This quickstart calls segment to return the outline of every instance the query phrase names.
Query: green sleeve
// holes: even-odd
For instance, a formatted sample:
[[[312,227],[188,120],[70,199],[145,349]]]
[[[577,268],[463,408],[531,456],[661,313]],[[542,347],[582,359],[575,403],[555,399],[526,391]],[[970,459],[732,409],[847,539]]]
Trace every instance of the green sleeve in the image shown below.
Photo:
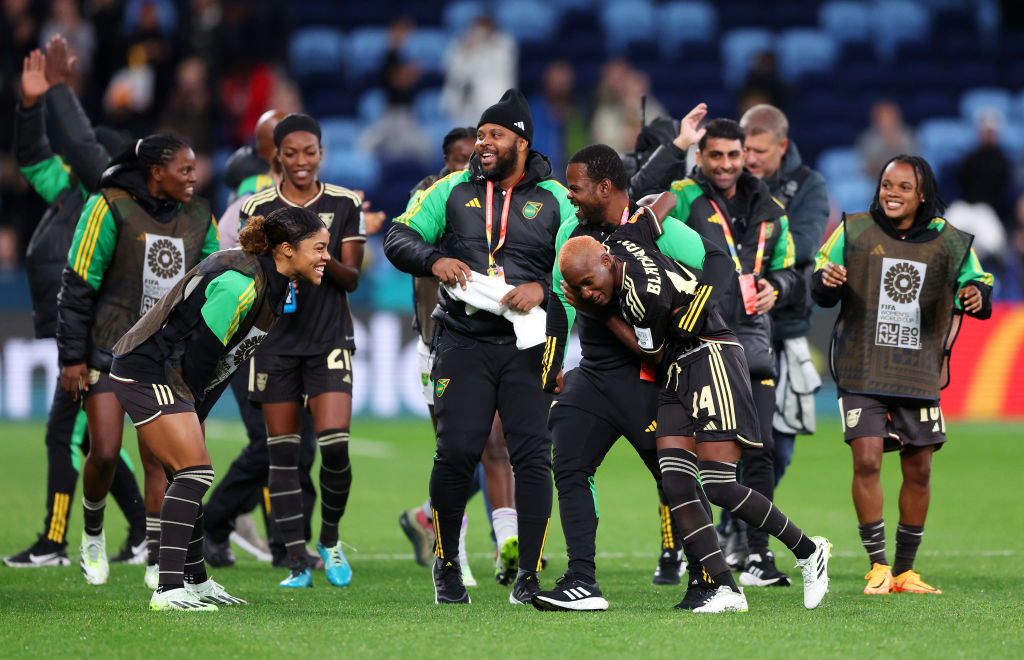
[[[77,225],[69,253],[68,260],[69,266],[85,281],[97,291],[100,287],[105,272],[115,250],[118,234],[116,223],[105,198],[99,193],[95,193],[87,200]]]
[[[795,245],[789,229],[788,216],[784,215],[780,219],[780,230],[782,234],[776,242],[772,256],[767,269],[768,272],[792,267],[795,262]]]
[[[219,240],[217,223],[215,218],[211,216],[211,221],[202,250],[199,256],[200,261],[211,255],[219,250]]]
[[[435,245],[444,232],[446,225],[446,206],[448,198],[455,186],[467,180],[469,176],[469,171],[464,170],[450,174],[437,181],[419,197],[409,201],[410,205],[404,213],[393,221],[413,228],[427,242]]]
[[[677,204],[671,216],[676,218],[682,222],[686,223],[690,215],[690,208],[694,200],[701,196],[703,193],[698,184],[690,179],[684,179],[675,181],[670,184],[670,191],[676,195],[677,199]]]
[[[54,155],[30,166],[20,168],[21,172],[35,191],[50,205],[62,191],[71,186],[68,167],[59,156]]]
[[[427,190],[423,189],[414,191],[408,200],[406,208],[406,212],[410,210],[421,200]]]
[[[660,251],[678,262],[695,269],[703,269],[705,255],[704,242],[697,232],[680,220],[669,215],[662,222],[662,235],[655,240]]]
[[[833,233],[823,245],[819,251],[816,259],[815,270],[821,270],[830,262],[840,265],[845,265],[844,260],[845,236],[845,223],[840,223]]]
[[[229,270],[210,281],[205,290],[206,299],[201,309],[202,318],[213,334],[225,345],[229,343],[239,324],[248,312],[255,300],[256,296],[254,280],[236,271]]]
[[[971,248],[969,255],[964,261],[958,277],[958,290],[971,282],[979,282],[990,287],[995,283],[992,274],[984,271],[974,250]],[[957,308],[962,310],[962,302],[960,298],[956,296],[955,303]]]
[[[561,274],[558,259],[558,255],[562,246],[570,238],[572,233],[578,225],[578,220],[574,217],[572,221],[563,223],[556,236],[555,247],[555,259],[552,274],[552,291],[557,297],[565,310],[567,319],[566,338],[573,327],[575,316],[575,308],[566,302],[564,294],[561,288],[561,284],[563,277]]]
[[[551,193],[556,199],[559,205],[560,225],[560,231],[568,224],[573,224],[574,228],[578,222],[576,215],[576,210],[568,198],[568,191],[564,186],[554,179],[546,179],[536,184],[541,188]]]

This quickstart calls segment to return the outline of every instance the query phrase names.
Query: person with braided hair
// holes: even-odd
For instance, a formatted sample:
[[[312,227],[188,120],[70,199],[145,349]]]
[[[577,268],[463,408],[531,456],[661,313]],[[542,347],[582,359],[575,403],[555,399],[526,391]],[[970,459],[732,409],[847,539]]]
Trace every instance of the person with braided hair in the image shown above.
[[[947,440],[939,393],[949,380],[948,359],[964,313],[981,320],[991,317],[992,274],[984,272],[971,246],[974,237],[955,228],[941,216],[947,204],[940,198],[932,169],[923,158],[903,154],[889,159],[881,170],[873,201],[867,213],[847,214],[819,252],[810,286],[814,302],[826,308],[842,303],[832,338],[830,365],[836,385],[845,441],[850,445],[853,458],[852,493],[862,541],[871,563],[864,594],[881,595],[896,592],[938,594],[942,591],[924,582],[913,568],[929,506],[932,456]],[[883,452],[899,450],[902,478],[894,565],[886,560],[883,497],[880,475]]]
[[[137,429],[140,445],[153,455],[171,478],[161,510],[161,543],[159,555],[159,585],[149,601],[152,611],[215,611],[218,605],[245,604],[207,576],[203,554],[203,497],[215,478],[201,425],[240,364],[245,364],[278,320],[293,280],[318,286],[331,259],[328,249],[330,236],[322,219],[306,208],[284,208],[267,216],[251,216],[238,236],[241,248],[216,252],[187,273],[114,345],[110,379],[113,391]]]
[[[153,134],[130,145],[117,155],[100,179],[99,190],[87,200],[77,225],[62,278],[58,302],[56,337],[61,368],[60,386],[85,407],[91,444],[83,470],[84,527],[80,565],[87,582],[97,585],[107,582],[109,571],[103,528],[104,510],[122,443],[124,411],[111,389],[109,374],[113,344],[193,266],[218,249],[216,225],[206,202],[195,197],[195,154],[184,140],[168,134]],[[159,512],[167,481],[162,467],[143,446],[139,448],[145,475],[146,512]],[[145,582],[155,589],[158,569],[151,562],[146,569]]]

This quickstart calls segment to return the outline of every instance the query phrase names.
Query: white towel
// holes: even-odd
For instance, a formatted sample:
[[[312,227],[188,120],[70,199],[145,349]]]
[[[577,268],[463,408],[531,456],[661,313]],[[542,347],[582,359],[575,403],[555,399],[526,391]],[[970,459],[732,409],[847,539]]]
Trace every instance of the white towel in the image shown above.
[[[449,296],[466,304],[466,311],[470,316],[480,310],[504,317],[512,323],[517,340],[515,345],[521,350],[535,346],[544,342],[546,335],[546,314],[542,307],[538,305],[526,313],[510,310],[507,305],[500,304],[501,299],[515,287],[506,283],[503,277],[492,277],[476,272],[472,272],[472,279],[467,281],[467,287],[464,291],[459,284],[444,287]]]

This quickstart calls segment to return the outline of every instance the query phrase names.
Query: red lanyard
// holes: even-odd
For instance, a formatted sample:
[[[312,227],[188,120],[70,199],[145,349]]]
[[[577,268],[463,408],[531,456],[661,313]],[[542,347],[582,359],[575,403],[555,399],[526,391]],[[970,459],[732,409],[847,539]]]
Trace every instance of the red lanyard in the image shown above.
[[[497,245],[492,249],[491,242],[493,223],[493,191],[494,185],[492,181],[487,180],[486,193],[485,229],[489,252],[488,257],[488,275],[503,275],[503,268],[497,265],[494,256],[497,251],[503,246],[506,237],[509,211],[514,187],[523,177],[522,175],[518,181],[506,192],[500,219],[499,236]]]
[[[627,223],[629,216],[629,206],[627,205],[624,209],[620,221],[620,225],[623,225]]]
[[[731,231],[729,227],[727,218],[722,212],[714,200],[709,198],[708,200],[719,217],[725,239],[731,255],[735,263],[737,272],[742,273],[742,267]],[[760,225],[758,243],[753,271],[754,274],[760,274],[763,258],[766,240],[766,223],[762,222]]]

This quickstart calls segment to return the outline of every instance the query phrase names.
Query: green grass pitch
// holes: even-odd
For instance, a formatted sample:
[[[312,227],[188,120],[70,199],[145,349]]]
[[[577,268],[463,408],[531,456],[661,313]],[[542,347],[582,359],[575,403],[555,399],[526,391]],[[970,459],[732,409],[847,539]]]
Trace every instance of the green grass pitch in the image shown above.
[[[276,586],[285,571],[261,564],[236,548],[237,567],[210,571],[215,578],[250,604],[209,614],[150,613],[141,567],[114,565],[107,586],[87,586],[76,565],[81,531],[80,487],[73,498],[69,538],[72,567],[17,570],[0,566],[0,654],[4,657],[240,657],[370,656],[375,657],[765,657],[1024,657],[1024,509],[1020,502],[1020,467],[1024,462],[1024,424],[953,424],[948,431],[952,441],[935,457],[931,514],[916,569],[945,592],[941,596],[897,595],[870,598],[861,594],[867,566],[849,493],[850,460],[835,420],[824,422],[817,436],[799,439],[793,465],[776,495],[779,505],[810,534],[826,534],[834,544],[830,594],[815,612],[802,608],[801,582],[788,551],[775,542],[778,565],[795,579],[792,588],[748,589],[749,613],[700,616],[671,609],[683,594],[680,587],[655,587],[650,582],[659,546],[656,498],[652,481],[626,442],[617,443],[596,478],[602,520],[598,534],[598,578],[611,606],[605,613],[544,613],[507,604],[508,589],[492,583],[490,540],[480,498],[470,502],[469,553],[480,586],[469,590],[474,603],[463,607],[435,607],[429,571],[416,565],[397,521],[399,512],[424,501],[433,448],[428,422],[415,420],[388,422],[356,419],[352,429],[353,492],[340,529],[355,576],[351,587],[330,588],[322,572],[315,573],[313,590],[284,590]],[[42,424],[4,423],[2,430],[0,555],[21,551],[41,532],[45,478]],[[214,420],[207,430],[215,467],[221,475],[243,445],[241,424]],[[890,561],[897,518],[898,459],[888,454],[884,466]],[[541,580],[548,588],[565,568],[564,544],[555,508],[546,553],[550,563]],[[108,552],[117,552],[124,538],[125,522],[112,502],[108,510]],[[134,455],[134,434],[125,436]]]

